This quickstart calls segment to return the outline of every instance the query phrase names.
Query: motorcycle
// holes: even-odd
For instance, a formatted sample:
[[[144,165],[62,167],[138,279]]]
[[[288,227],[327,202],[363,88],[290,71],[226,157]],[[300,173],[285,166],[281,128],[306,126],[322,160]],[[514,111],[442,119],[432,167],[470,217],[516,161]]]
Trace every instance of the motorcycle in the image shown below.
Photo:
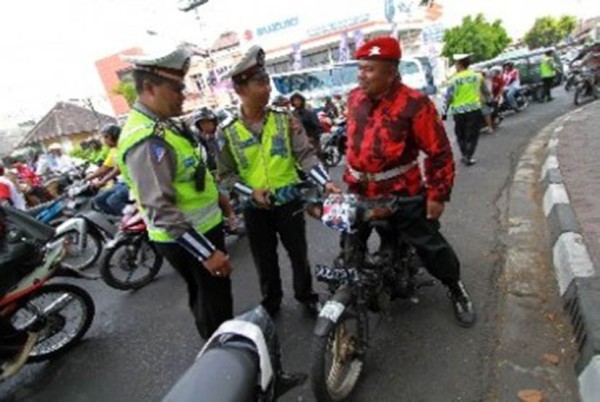
[[[215,333],[206,343],[193,364],[163,399],[163,402],[188,402],[201,400],[205,402],[273,402],[292,389],[303,384],[306,380],[306,375],[301,373],[289,374],[282,370],[279,344],[274,324],[266,311],[261,305],[250,311],[222,324]]]
[[[391,301],[402,298],[418,304],[418,289],[434,285],[434,281],[423,277],[423,270],[414,248],[408,245],[402,238],[384,241],[377,252],[366,252],[363,258],[357,259],[348,236],[343,236],[343,247],[341,255],[335,260],[332,266],[317,265],[316,279],[328,285],[330,297],[319,313],[313,333],[311,376],[312,389],[318,401],[342,401],[349,398],[357,383],[362,371],[370,337],[369,315],[387,310]],[[351,231],[357,223],[367,224],[376,230],[390,230],[390,223],[386,218],[390,216],[405,203],[423,200],[420,196],[386,200],[362,200],[352,195],[339,194],[329,196],[323,201],[316,201],[309,207],[313,209],[312,215],[318,217],[328,226],[344,233]]]
[[[74,216],[77,212],[88,208],[95,191],[89,186],[78,183],[74,183],[66,189],[65,193],[60,196],[55,200],[27,209],[26,212],[40,221],[55,227],[66,221],[70,217]]]
[[[345,119],[337,119],[330,132],[322,134],[320,138],[321,154],[321,158],[325,166],[328,168],[338,166],[346,152],[346,139],[347,141],[346,132],[346,123]]]
[[[596,82],[596,77],[597,73],[593,70],[587,69],[583,69],[582,72],[575,83],[574,104],[578,106],[588,101],[593,100],[600,98],[600,83]]]
[[[569,72],[565,80],[565,84],[564,87],[565,91],[569,92],[572,88],[576,86],[576,83],[580,80],[582,72],[580,68],[572,68]]]
[[[529,87],[525,86],[521,86],[515,94],[515,99],[517,106],[517,110],[514,110],[510,105],[506,98],[507,90],[504,91],[503,101],[501,102],[499,111],[502,115],[508,111],[515,111],[520,112],[524,110],[529,106],[531,97],[532,96]]]
[[[119,230],[114,239],[108,242],[105,248],[106,252],[101,265],[100,273],[106,284],[116,289],[123,290],[139,289],[153,280],[158,273],[163,263],[163,258],[148,237],[146,225],[140,212],[133,206],[129,206],[125,209]]]
[[[53,228],[37,221],[30,216],[11,207],[0,207],[13,227],[6,235],[8,241],[26,242],[41,250],[40,263],[28,264],[28,272],[23,272],[24,276],[0,298],[0,313],[3,317],[8,318],[16,329],[37,334],[36,342],[28,358],[27,362],[36,362],[54,358],[64,353],[74,346],[85,334],[91,325],[95,312],[95,305],[90,295],[83,289],[70,283],[48,283],[51,279],[61,277],[95,279],[63,266],[61,262],[69,252],[64,238],[56,233]],[[0,379],[4,379],[0,373]]]

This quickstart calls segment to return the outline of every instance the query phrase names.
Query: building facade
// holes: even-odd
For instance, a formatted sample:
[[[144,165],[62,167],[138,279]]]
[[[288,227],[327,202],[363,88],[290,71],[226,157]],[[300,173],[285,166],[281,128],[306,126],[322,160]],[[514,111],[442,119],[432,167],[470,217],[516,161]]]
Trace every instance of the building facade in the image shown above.
[[[130,108],[124,97],[115,93],[114,91],[122,80],[126,79],[131,70],[131,64],[122,60],[121,55],[134,55],[141,54],[142,50],[139,48],[131,48],[113,55],[108,56],[95,62],[96,68],[104,87],[107,96],[113,111],[116,116],[121,116],[127,114]]]

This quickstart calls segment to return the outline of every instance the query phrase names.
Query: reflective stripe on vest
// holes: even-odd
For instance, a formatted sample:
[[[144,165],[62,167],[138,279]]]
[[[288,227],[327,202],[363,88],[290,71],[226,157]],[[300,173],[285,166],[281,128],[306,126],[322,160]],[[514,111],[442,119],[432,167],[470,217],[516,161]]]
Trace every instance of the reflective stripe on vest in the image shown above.
[[[471,70],[465,70],[455,75],[451,80],[451,84],[454,88],[452,99],[450,106],[450,113],[455,114],[461,114],[480,109],[481,107],[481,93],[480,95],[482,79],[481,75]]]
[[[205,233],[219,224],[222,220],[222,215],[218,205],[219,194],[213,177],[209,171],[206,171],[204,191],[197,191],[194,179],[194,173],[202,161],[198,149],[188,139],[172,130],[167,126],[163,124],[159,126],[149,117],[134,109],[130,114],[119,139],[117,155],[117,161],[125,182],[130,188],[133,195],[140,206],[143,205],[140,201],[137,183],[133,182],[125,160],[128,152],[141,142],[153,136],[159,137],[167,143],[175,153],[176,170],[173,185],[175,192],[175,205],[198,232]],[[163,229],[158,228],[147,218],[148,214],[142,209],[148,228],[148,233],[151,240],[159,242],[168,242],[176,240]]]
[[[224,133],[237,166],[240,177],[245,184],[254,189],[265,188],[273,192],[278,189],[295,184],[299,181],[294,158],[292,152],[288,118],[286,114],[268,111],[266,120],[260,140],[245,127],[240,121],[236,121],[224,129]]]

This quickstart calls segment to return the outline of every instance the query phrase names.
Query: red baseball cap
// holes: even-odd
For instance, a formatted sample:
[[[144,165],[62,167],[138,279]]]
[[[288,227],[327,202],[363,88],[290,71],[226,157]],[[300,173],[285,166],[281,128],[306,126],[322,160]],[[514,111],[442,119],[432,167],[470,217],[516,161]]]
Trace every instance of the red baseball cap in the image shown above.
[[[401,50],[399,41],[397,39],[387,36],[381,36],[383,37],[378,37],[366,42],[356,50],[355,58],[359,60],[363,59],[374,60],[378,60],[399,61],[401,57]]]

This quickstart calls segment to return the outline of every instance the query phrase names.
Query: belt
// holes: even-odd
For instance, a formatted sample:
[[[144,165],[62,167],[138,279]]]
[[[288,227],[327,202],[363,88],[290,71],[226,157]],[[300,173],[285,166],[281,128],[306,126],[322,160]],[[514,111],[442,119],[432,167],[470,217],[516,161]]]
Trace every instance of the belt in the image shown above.
[[[389,180],[402,175],[419,164],[416,159],[415,161],[397,167],[386,171],[374,173],[364,172],[359,171],[355,169],[348,165],[348,171],[350,175],[359,181],[364,182],[377,182]]]

